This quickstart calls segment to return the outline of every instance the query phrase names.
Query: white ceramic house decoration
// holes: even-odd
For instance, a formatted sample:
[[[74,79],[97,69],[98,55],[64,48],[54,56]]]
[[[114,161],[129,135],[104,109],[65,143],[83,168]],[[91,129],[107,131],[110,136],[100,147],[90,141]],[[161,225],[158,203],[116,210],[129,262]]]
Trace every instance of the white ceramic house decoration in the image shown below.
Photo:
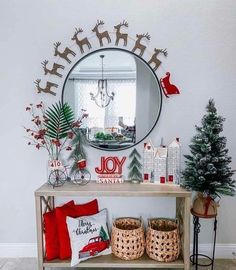
[[[144,143],[143,160],[143,179],[145,183],[149,182],[152,180],[153,170],[154,156],[155,150],[153,145],[150,139],[147,143]]]
[[[177,138],[171,142],[168,146],[167,168],[167,179],[168,183],[170,183],[179,184],[180,180],[180,164],[181,150],[181,146],[179,140],[179,138]]]
[[[154,162],[154,183],[159,183],[163,184],[166,183],[167,164],[167,147],[163,146],[161,146],[155,149]]]

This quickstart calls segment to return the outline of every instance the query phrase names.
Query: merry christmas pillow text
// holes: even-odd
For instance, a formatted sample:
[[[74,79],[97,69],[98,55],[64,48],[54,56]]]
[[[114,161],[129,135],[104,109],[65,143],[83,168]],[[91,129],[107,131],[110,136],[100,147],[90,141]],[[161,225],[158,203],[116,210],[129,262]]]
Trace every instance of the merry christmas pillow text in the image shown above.
[[[82,261],[86,260],[90,258],[102,255],[106,255],[111,253],[110,243],[110,239],[107,226],[107,209],[105,209],[94,215],[75,218],[67,217],[67,225],[69,233],[72,251],[71,266],[72,267],[76,265]]]

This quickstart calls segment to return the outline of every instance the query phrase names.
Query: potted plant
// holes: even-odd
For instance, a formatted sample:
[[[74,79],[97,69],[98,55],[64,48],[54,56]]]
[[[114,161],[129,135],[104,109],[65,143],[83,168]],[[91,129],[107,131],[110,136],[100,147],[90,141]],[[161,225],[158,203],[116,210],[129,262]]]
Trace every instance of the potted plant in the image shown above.
[[[53,160],[53,159],[58,160],[62,151],[66,149],[67,150],[71,150],[71,146],[68,143],[68,139],[72,139],[74,133],[71,131],[71,127],[74,123],[74,116],[73,112],[71,108],[67,103],[61,105],[61,102],[54,104],[46,109],[42,101],[36,105],[31,104],[25,109],[30,112],[31,117],[31,121],[33,124],[33,128],[25,128],[28,136],[27,137],[29,140],[27,145],[32,145],[39,149],[43,148],[47,150],[50,159]]]
[[[226,147],[226,138],[219,135],[223,130],[223,122],[225,119],[217,114],[217,112],[214,101],[211,98],[206,108],[206,114],[202,117],[201,126],[196,126],[197,134],[193,137],[189,146],[191,154],[185,155],[186,161],[185,160],[186,167],[183,173],[183,186],[188,189],[197,192],[197,195],[194,201],[192,210],[194,215],[205,217],[214,217],[217,213],[217,204],[216,200],[222,195],[226,195],[233,196],[235,193],[235,180],[232,179],[234,172],[229,165],[231,162],[231,157],[228,156],[228,150]]]
[[[60,171],[61,172],[58,168],[63,166],[60,160],[62,152],[65,150],[69,151],[72,150],[72,146],[70,143],[75,134],[71,130],[71,126],[76,124],[73,112],[71,108],[67,103],[63,104],[59,102],[46,109],[42,101],[36,105],[31,104],[25,108],[30,113],[32,126],[31,128],[25,128],[27,134],[28,144],[35,147],[39,150],[40,149],[46,149],[49,155],[49,162],[48,166],[54,168],[55,173],[53,182],[53,186],[58,186],[64,183],[61,178],[66,177],[63,171],[60,175]]]

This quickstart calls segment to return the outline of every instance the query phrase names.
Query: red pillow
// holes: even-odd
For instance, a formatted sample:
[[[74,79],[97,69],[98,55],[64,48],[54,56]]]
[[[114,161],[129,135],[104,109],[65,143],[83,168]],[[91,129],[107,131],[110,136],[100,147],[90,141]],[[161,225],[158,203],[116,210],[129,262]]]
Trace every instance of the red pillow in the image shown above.
[[[94,199],[94,200],[84,204],[80,205],[75,205],[72,207],[64,208],[66,209],[60,208],[56,208],[57,229],[58,229],[59,251],[59,258],[62,259],[66,259],[71,257],[71,248],[69,235],[66,222],[66,217],[69,216],[74,218],[82,216],[86,216],[95,214],[99,212],[97,199]]]
[[[58,258],[59,256],[59,245],[58,236],[56,219],[56,215],[55,210],[48,212],[43,215],[44,221],[45,242],[46,259],[48,260],[52,260]],[[74,206],[74,202],[73,200],[58,208],[65,209],[69,207]]]

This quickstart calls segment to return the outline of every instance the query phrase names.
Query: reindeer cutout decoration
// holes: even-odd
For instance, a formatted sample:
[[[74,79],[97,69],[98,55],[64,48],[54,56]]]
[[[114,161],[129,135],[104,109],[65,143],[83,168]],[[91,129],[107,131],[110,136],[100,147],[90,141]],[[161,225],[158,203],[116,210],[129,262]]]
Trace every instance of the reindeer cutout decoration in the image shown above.
[[[62,76],[62,74],[58,73],[58,69],[63,69],[63,71],[65,67],[62,65],[55,63],[53,65],[52,69],[49,69],[47,68],[48,60],[46,60],[41,63],[43,67],[44,71],[44,75],[51,74],[51,75],[55,75],[61,78]]]
[[[132,48],[132,52],[134,52],[138,49],[140,50],[140,54],[138,55],[142,56],[146,48],[146,46],[142,44],[141,45],[141,41],[144,37],[145,38],[150,41],[150,37],[151,38],[149,34],[147,32],[146,34],[136,35],[137,39],[135,43],[135,45],[133,49]]]
[[[100,32],[99,32],[98,28],[100,25],[104,25],[104,23],[101,19],[100,22],[98,19],[97,22],[95,26],[92,30],[92,31],[96,33],[96,35],[99,40],[100,45],[102,48],[103,44],[103,40],[104,38],[107,39],[108,43],[112,42],[111,41],[111,39],[108,33],[108,31]]]
[[[174,85],[170,83],[170,73],[168,72],[166,72],[166,77],[160,79],[161,86],[163,90],[164,95],[168,98],[170,97],[167,95],[180,94],[180,92],[178,88]]]
[[[123,22],[118,24],[119,25],[114,26],[114,27],[116,30],[116,40],[115,45],[118,45],[120,39],[123,39],[124,41],[124,46],[128,46],[127,45],[128,34],[124,33],[122,33],[120,32],[120,28],[123,26],[128,27],[128,21],[127,23],[124,19]]]
[[[87,37],[83,39],[79,40],[78,38],[78,34],[83,32],[83,29],[82,28],[76,29],[78,28],[75,28],[75,32],[73,37],[71,39],[75,41],[78,46],[79,46],[81,53],[85,53],[84,52],[83,46],[86,45],[87,45],[88,49],[91,49],[91,45],[90,42],[89,42]]]
[[[154,52],[154,53],[151,58],[148,62],[148,64],[151,64],[149,65],[153,64],[155,65],[153,69],[155,71],[156,71],[158,67],[159,67],[162,62],[157,58],[157,56],[159,53],[163,53],[166,58],[168,54],[166,49],[162,50],[164,49],[156,49],[155,47]]]
[[[70,55],[74,56],[73,57],[77,54],[71,50],[67,47],[65,48],[63,52],[58,51],[58,48],[61,44],[61,42],[56,42],[55,44],[54,42],[55,53],[54,51],[54,56],[60,55],[58,56],[62,58],[65,60],[66,60],[70,65],[71,61],[68,57]]]
[[[52,87],[58,88],[58,85],[55,83],[54,83],[47,81],[46,86],[45,88],[41,88],[39,84],[40,84],[41,80],[39,79],[35,80],[34,82],[38,91],[38,93],[45,92],[43,93],[48,93],[53,95],[56,96],[56,93],[51,90]]]
[[[70,39],[75,42],[79,48],[80,53],[83,54],[87,51],[91,51],[92,47],[89,37],[81,37],[84,30],[81,28],[76,28],[73,34]],[[127,29],[129,25],[127,21],[123,20],[118,24],[114,26],[114,32],[111,33],[116,37],[115,41],[115,45],[118,46],[120,41],[123,43],[123,46],[127,46],[129,37],[128,33],[122,33],[129,30]],[[151,38],[148,32],[141,34],[136,34],[135,44],[133,45],[132,52],[141,57],[147,50],[147,44]],[[61,42],[54,42],[54,56],[58,56],[63,59],[69,64],[71,64],[73,59],[76,55],[76,53],[68,47],[61,46]],[[102,20],[97,20],[96,24],[91,31],[95,33],[100,45],[100,47],[104,47],[104,38],[106,43],[112,43],[109,31],[103,31],[104,21]],[[49,64],[49,60],[44,60],[41,64],[43,68],[45,75],[50,74],[62,78],[63,74],[62,70],[66,68],[65,64],[62,65],[54,62]],[[155,48],[153,54],[148,62],[154,72],[158,69],[162,62],[158,59],[159,54],[163,54],[166,58],[168,56],[167,49],[161,49]],[[57,94],[53,88],[58,88],[58,84],[48,81],[47,80],[46,85],[43,89],[40,85],[41,81],[42,80],[38,79],[34,82],[39,93],[43,92],[55,95]],[[164,93],[167,97],[172,94],[178,94],[179,90],[174,89],[168,80],[169,80],[168,74],[165,75],[167,76],[163,78],[161,82]]]

